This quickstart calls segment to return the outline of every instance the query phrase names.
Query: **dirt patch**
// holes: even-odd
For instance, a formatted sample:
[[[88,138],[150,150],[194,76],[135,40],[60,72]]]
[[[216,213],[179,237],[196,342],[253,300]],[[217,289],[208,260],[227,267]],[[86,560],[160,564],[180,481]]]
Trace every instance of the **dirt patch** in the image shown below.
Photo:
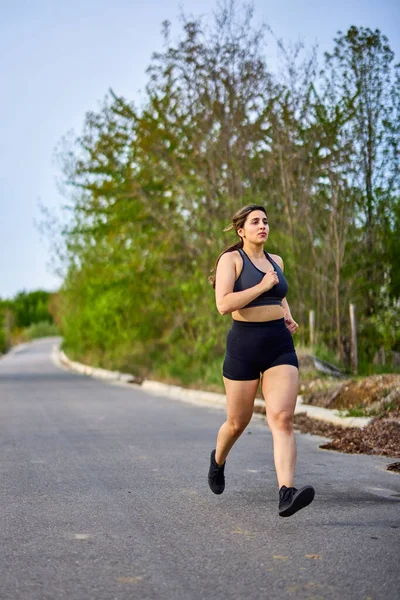
[[[348,379],[344,381],[337,381],[332,378],[326,379],[316,379],[306,384],[302,384],[300,391],[305,404],[317,405],[332,409],[347,410],[354,415],[361,414],[373,416],[380,416],[396,418],[400,413],[400,375],[395,374],[372,375],[362,379]]]
[[[371,376],[358,381],[352,381],[343,383],[340,391],[331,403],[331,408],[352,408],[360,406],[364,406],[370,410],[374,409],[376,410],[385,407],[390,409],[400,405],[400,375],[388,374]]]
[[[322,444],[321,448],[350,453],[372,454],[400,458],[400,374],[383,374],[360,378],[351,378],[339,380],[332,377],[317,377],[308,381],[302,381],[300,389],[304,403],[332,409],[343,410],[345,414],[356,416],[371,416],[376,417],[374,421],[362,429],[358,428],[345,428],[314,420],[303,414],[295,415],[295,427],[301,431],[330,438],[329,442]],[[400,463],[392,463],[387,469],[400,474]]]
[[[303,433],[309,433],[330,438],[332,440],[319,446],[325,449],[335,450],[347,453],[378,455],[400,458],[400,423],[395,419],[388,418],[376,419],[370,424],[362,429],[358,428],[346,428],[326,423],[312,419],[303,413],[294,416],[295,428]]]
[[[294,428],[302,433],[308,433],[324,437],[331,438],[335,437],[340,434],[341,436],[346,430],[346,428],[319,420],[313,419],[306,415],[306,413],[299,413],[294,416]]]

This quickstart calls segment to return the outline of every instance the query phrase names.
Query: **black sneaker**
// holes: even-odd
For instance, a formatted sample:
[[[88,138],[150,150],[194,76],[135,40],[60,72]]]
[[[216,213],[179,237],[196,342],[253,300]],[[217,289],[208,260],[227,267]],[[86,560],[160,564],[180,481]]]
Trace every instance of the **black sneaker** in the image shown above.
[[[279,491],[279,516],[284,517],[289,517],[299,510],[309,505],[313,501],[315,494],[315,490],[311,485],[307,485],[298,490],[293,487],[282,486]]]
[[[222,494],[224,490],[225,486],[225,479],[224,475],[225,463],[221,466],[218,465],[215,460],[215,454],[216,450],[212,450],[210,458],[210,466],[208,476],[208,482],[209,486],[213,493],[218,494]]]

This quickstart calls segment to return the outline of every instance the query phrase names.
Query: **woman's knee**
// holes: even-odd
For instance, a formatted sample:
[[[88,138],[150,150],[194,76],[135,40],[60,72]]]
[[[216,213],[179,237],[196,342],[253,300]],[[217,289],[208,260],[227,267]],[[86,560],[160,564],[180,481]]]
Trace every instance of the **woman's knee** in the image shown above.
[[[246,419],[230,419],[229,418],[228,423],[230,427],[231,433],[234,437],[239,437],[243,432],[246,428],[250,421],[251,416],[250,418]]]
[[[271,430],[273,430],[289,432],[293,431],[293,416],[294,416],[292,411],[283,410],[276,413],[267,414],[267,418],[268,424]]]

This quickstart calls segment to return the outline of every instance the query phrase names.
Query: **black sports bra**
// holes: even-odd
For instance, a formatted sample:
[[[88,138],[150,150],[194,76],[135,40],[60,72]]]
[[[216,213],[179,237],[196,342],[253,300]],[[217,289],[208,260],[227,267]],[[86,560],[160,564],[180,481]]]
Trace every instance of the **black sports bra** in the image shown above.
[[[288,285],[282,270],[266,251],[264,251],[265,255],[273,266],[278,275],[279,282],[270,289],[253,300],[242,308],[247,308],[256,306],[273,305],[282,305],[282,300],[286,297],[288,290]],[[233,291],[238,292],[252,287],[260,283],[265,275],[265,273],[256,267],[241,247],[238,249],[243,261],[243,267],[241,272],[235,283]]]

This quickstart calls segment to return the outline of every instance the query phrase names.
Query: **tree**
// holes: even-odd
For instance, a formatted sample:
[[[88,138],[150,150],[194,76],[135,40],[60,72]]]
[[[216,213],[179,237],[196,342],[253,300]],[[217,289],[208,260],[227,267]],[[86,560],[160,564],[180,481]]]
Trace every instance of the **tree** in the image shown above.
[[[366,313],[372,314],[378,298],[382,271],[380,259],[384,253],[385,234],[387,229],[386,215],[391,212],[394,186],[398,180],[398,168],[395,161],[390,161],[393,129],[392,121],[393,113],[393,72],[391,66],[394,56],[387,39],[379,30],[352,26],[345,35],[339,32],[332,54],[326,53],[327,68],[338,92],[343,99],[354,98],[354,118],[348,123],[349,133],[353,140],[353,176],[351,180],[352,186],[360,191],[360,196],[357,216],[360,226],[360,242],[364,245],[363,252],[358,255],[364,269],[363,290],[366,300]]]
[[[183,19],[180,39],[172,41],[169,23],[164,23],[164,48],[151,62],[145,100],[141,109],[111,90],[99,112],[87,114],[84,131],[71,146],[64,146],[59,155],[70,191],[69,215],[63,231],[66,278],[56,305],[68,351],[89,361],[146,374],[183,378],[198,377],[221,359],[227,321],[218,317],[207,278],[223,245],[221,232],[239,206],[251,201],[265,204],[272,220],[269,250],[283,255],[291,284],[290,303],[304,331],[309,308],[316,308],[320,338],[344,356],[348,334],[347,301],[361,303],[361,316],[383,302],[375,261],[383,262],[386,280],[395,281],[391,262],[396,248],[395,231],[399,181],[395,163],[398,156],[399,104],[390,67],[392,57],[385,38],[379,33],[353,28],[336,40],[333,54],[327,56],[324,72],[319,76],[315,54],[303,57],[301,46],[288,51],[280,44],[285,65],[276,77],[270,73],[265,56],[266,29],[252,27],[252,10],[238,12],[234,2],[219,7],[213,25],[205,25],[203,19]]]

